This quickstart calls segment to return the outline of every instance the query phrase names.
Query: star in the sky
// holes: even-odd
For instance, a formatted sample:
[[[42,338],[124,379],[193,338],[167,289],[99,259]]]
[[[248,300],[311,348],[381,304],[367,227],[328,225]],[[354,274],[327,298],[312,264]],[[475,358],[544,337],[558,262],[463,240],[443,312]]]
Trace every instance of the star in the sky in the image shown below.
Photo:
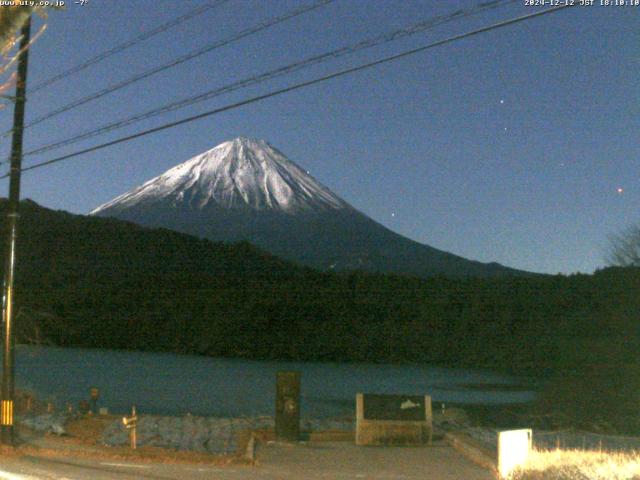
[[[621,187],[618,187],[616,191],[617,191],[618,194],[622,194],[624,191],[625,190]]]

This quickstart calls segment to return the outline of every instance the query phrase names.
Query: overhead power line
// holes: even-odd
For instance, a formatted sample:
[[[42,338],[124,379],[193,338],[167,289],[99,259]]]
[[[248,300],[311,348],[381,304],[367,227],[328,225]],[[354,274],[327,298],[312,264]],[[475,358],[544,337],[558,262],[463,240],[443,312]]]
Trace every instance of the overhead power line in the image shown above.
[[[86,96],[52,111],[36,119],[25,126],[25,129],[85,104],[98,99],[132,84],[174,67],[204,54],[232,43],[246,37],[267,29],[275,25],[296,17],[321,7],[336,0],[318,0],[310,5],[294,9],[280,16],[271,18],[252,27],[218,41],[214,43],[181,56],[165,64],[153,68]]]
[[[149,39],[174,27],[179,25],[184,22],[202,14],[209,10],[217,8],[230,0],[217,0],[217,1],[202,5],[190,11],[183,15],[161,25],[147,32],[145,32],[123,43],[105,51],[87,60],[41,82],[30,89],[30,94],[42,89],[100,62],[113,55],[121,52],[141,42]]]
[[[423,32],[440,25],[509,4],[518,2],[521,0],[491,0],[471,8],[429,18],[404,28],[385,33],[357,43],[314,56],[247,78],[213,89],[197,95],[187,97],[141,113],[77,134],[65,139],[56,141],[25,152],[25,156],[40,154],[69,145],[166,113],[173,111],[226,94],[239,89],[254,85],[301,70],[310,66],[394,41]]]
[[[404,58],[437,47],[494,30],[569,8],[574,5],[567,4],[550,8],[507,20],[451,37],[367,63],[342,70],[310,80],[299,83],[261,95],[257,96],[182,119],[126,136],[72,153],[22,168],[22,172],[46,166],[132,140],[161,131],[208,117],[300,89],[350,74]],[[8,174],[4,174],[0,179],[8,178]]]

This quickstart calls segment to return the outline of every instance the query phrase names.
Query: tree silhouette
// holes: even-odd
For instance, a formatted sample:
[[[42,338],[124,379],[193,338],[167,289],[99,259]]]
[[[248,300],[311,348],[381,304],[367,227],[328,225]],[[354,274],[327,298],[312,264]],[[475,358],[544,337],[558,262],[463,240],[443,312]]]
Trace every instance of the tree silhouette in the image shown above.
[[[610,240],[610,249],[607,260],[610,265],[626,267],[634,266],[636,267],[640,266],[640,225],[631,227],[619,234],[612,236]]]

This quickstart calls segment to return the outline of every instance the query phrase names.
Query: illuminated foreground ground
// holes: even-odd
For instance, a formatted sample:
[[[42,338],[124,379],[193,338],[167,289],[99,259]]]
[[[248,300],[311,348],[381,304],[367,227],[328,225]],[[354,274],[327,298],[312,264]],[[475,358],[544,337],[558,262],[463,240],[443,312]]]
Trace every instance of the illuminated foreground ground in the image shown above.
[[[470,463],[449,446],[439,443],[431,447],[409,447],[399,448],[358,447],[348,442],[320,442],[300,445],[263,444],[258,447],[256,466],[236,465],[222,466],[199,464],[170,464],[148,463],[101,459],[97,460],[73,454],[55,458],[37,454],[18,457],[10,457],[3,455],[0,459],[0,479],[7,480],[90,479],[101,480],[124,479],[218,479],[223,480],[246,479],[385,479],[482,480],[489,480],[494,478],[489,472]]]

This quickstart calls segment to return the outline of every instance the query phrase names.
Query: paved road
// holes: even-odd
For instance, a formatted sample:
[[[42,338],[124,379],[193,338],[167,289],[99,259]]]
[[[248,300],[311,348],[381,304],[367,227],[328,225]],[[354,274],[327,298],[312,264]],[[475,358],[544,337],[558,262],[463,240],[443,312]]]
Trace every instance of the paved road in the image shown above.
[[[257,466],[238,466],[220,467],[201,465],[184,465],[146,464],[129,462],[80,460],[72,457],[60,460],[32,456],[0,459],[0,480],[78,480],[82,479],[101,480],[132,480],[137,479],[192,480],[238,480],[249,479],[266,480],[287,479],[360,480],[493,480],[493,476],[487,471],[470,463],[446,444],[437,444],[431,447],[416,448],[386,447],[358,447],[347,442],[290,445],[273,443],[258,446]]]
[[[445,443],[436,443],[430,447],[357,447],[353,444],[345,442],[339,443],[318,443],[300,446],[273,444],[259,448],[258,455],[260,476],[255,478],[274,479],[294,478],[299,479],[333,479],[337,480],[358,479],[387,480],[494,480],[493,474],[471,463]]]
[[[255,478],[252,474],[254,467],[218,467],[202,465],[190,465],[140,464],[129,462],[105,461],[91,461],[72,459],[51,459],[39,457],[21,457],[23,458],[8,460],[4,459],[0,460],[0,480],[146,480],[210,480],[214,479],[229,480]]]

